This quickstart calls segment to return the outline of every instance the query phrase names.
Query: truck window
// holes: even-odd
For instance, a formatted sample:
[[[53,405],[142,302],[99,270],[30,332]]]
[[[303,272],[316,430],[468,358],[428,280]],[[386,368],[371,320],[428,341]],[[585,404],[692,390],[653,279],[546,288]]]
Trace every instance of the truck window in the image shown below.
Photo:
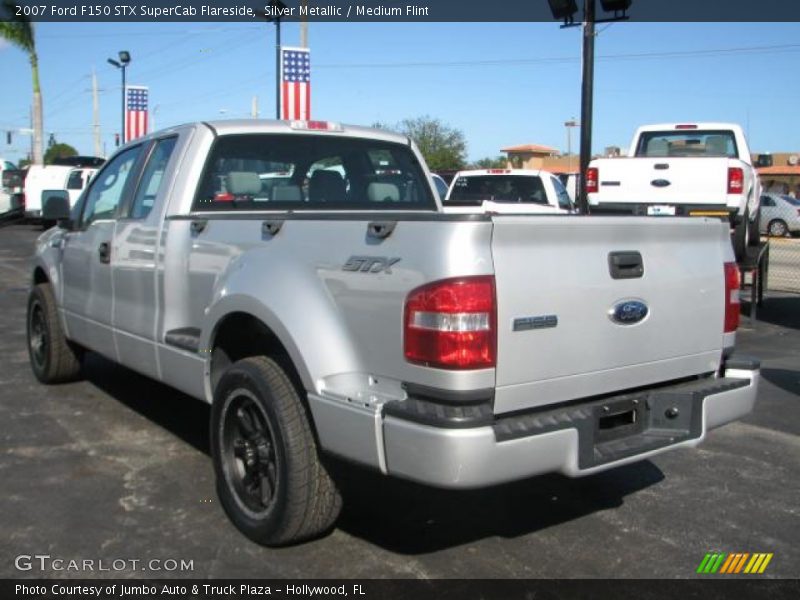
[[[559,178],[553,176],[552,181],[556,194],[559,208],[566,210],[572,210],[573,206],[572,201],[565,187],[562,183]]]
[[[82,170],[76,169],[70,173],[68,178],[67,185],[67,190],[82,190],[84,183]]]
[[[651,132],[643,132],[638,143],[636,157],[719,157],[738,158],[738,153],[733,131],[683,130]]]
[[[406,145],[367,139],[317,135],[275,134],[224,135],[216,141],[207,161],[193,205],[193,211],[272,210],[360,210],[390,209],[397,210],[435,210],[436,205],[423,171],[414,154]]]
[[[177,141],[177,137],[170,137],[157,142],[148,160],[127,217],[134,219],[146,219],[153,206],[161,184],[162,178]]]
[[[455,180],[449,197],[448,204],[479,204],[484,201],[490,201],[508,203],[528,203],[547,204],[547,196],[540,177],[533,175],[474,175],[470,176],[461,176]]]
[[[85,227],[97,220],[104,219],[113,219],[116,215],[116,210],[122,198],[130,174],[133,170],[141,150],[141,145],[128,149],[116,156],[93,180],[85,200],[81,226]]]

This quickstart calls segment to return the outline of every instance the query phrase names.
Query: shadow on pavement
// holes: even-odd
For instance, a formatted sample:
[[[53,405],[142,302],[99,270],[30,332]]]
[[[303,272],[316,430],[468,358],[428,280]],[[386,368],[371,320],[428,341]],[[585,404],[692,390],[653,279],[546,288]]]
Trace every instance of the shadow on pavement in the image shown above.
[[[790,393],[800,397],[800,371],[796,370],[785,369],[763,368],[761,372],[762,377],[774,385]]]
[[[557,475],[544,476],[482,490],[456,491],[437,489],[387,477],[342,461],[328,459],[329,463],[344,495],[344,510],[336,527],[350,534],[395,552],[406,554],[420,554],[495,536],[514,538],[599,511],[620,506],[627,495],[660,482],[665,476],[652,462],[645,461],[581,479],[571,479]],[[210,408],[203,403],[90,352],[85,359],[85,375],[87,380],[118,401],[204,453],[209,454],[208,424]]]
[[[800,294],[796,295],[776,296],[771,293],[765,295],[762,305],[758,307],[757,316],[758,321],[762,321],[774,325],[791,329],[800,330]],[[742,315],[749,318],[751,305],[751,302],[742,302]]]
[[[200,451],[210,455],[209,432],[210,407],[205,403],[165,385],[137,373],[94,353],[87,353],[84,361],[83,372],[85,379],[130,409],[135,411]]]

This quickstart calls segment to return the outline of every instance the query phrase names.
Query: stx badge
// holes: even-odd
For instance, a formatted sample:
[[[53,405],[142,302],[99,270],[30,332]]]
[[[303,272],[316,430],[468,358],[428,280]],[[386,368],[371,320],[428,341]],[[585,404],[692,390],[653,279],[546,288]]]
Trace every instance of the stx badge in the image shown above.
[[[347,261],[342,268],[343,271],[349,271],[353,272],[358,271],[366,273],[383,273],[391,274],[391,267],[400,261],[401,258],[382,257],[370,256],[351,256]]]

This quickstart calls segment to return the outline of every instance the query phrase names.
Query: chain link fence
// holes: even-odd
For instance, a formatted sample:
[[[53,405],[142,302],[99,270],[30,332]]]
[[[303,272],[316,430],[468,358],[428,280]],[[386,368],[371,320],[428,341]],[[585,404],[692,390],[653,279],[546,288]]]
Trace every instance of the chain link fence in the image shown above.
[[[766,283],[769,291],[791,292],[800,294],[800,237],[770,237],[768,275]]]

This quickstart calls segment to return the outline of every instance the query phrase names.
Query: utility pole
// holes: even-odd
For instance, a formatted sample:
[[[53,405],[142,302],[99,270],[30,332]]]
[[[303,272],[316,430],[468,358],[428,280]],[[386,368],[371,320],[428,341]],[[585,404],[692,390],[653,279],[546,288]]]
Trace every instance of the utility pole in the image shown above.
[[[98,85],[95,71],[93,67],[92,76],[92,88],[93,110],[93,125],[94,155],[96,156],[102,156],[102,145],[100,125],[99,104]]]
[[[593,101],[594,62],[595,28],[596,13],[595,6],[595,0],[584,0],[584,14],[582,64],[583,71],[582,76],[582,89],[580,135],[580,184],[578,202],[578,207],[582,214],[588,214],[589,210],[588,203],[588,196],[586,190],[586,175],[591,158]]]
[[[255,94],[252,98],[251,111],[251,117],[255,119],[257,119],[259,115],[258,108],[258,98]]]

